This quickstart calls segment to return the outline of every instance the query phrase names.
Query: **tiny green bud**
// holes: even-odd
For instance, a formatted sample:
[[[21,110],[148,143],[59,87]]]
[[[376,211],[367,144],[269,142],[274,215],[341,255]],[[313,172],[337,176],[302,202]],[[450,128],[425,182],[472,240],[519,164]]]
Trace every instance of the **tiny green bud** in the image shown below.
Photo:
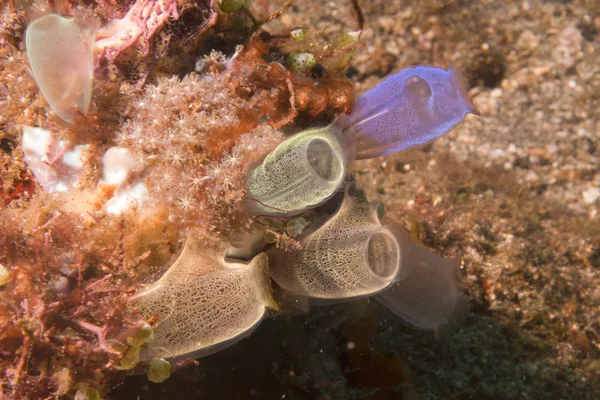
[[[310,224],[306,219],[302,217],[298,217],[288,222],[286,226],[286,233],[291,237],[295,237],[299,235],[303,232],[304,228],[306,227]]]
[[[345,34],[339,39],[339,43],[335,44],[338,45],[335,47],[341,48],[351,46],[359,42],[360,37],[359,33],[354,31],[352,31]]]
[[[220,8],[222,12],[230,14],[239,11],[244,4],[244,0],[221,0],[219,3],[219,8]]]
[[[160,383],[164,381],[170,377],[171,367],[169,362],[162,358],[154,358],[149,363],[150,367],[147,373],[148,380],[154,383]]]
[[[306,36],[308,31],[307,30],[306,28],[298,28],[300,29],[296,29],[290,32],[291,36],[291,38],[295,41],[299,41],[303,40]]]
[[[316,60],[314,56],[310,53],[300,52],[295,52],[288,55],[286,64],[289,70],[296,72],[297,71],[308,71],[313,68],[316,64]]]
[[[126,370],[132,369],[139,363],[140,347],[136,346],[130,348],[125,354],[117,368],[119,369]]]
[[[75,400],[100,400],[101,398],[99,392],[95,389],[90,387],[86,384],[82,384],[75,394],[74,399]]]
[[[152,327],[148,323],[144,323],[139,332],[134,336],[127,339],[128,344],[135,347],[140,346],[154,340],[154,331]]]

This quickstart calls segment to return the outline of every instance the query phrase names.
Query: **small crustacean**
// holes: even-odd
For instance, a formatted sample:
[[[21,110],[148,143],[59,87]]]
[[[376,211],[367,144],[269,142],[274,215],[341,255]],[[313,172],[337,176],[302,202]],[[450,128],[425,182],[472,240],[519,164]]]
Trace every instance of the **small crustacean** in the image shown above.
[[[349,149],[356,159],[363,159],[390,154],[433,139],[449,131],[469,113],[477,114],[459,74],[453,68],[447,71],[437,68],[420,66],[404,70],[391,76],[358,99],[351,114],[340,118],[335,122],[341,129],[348,143]]]

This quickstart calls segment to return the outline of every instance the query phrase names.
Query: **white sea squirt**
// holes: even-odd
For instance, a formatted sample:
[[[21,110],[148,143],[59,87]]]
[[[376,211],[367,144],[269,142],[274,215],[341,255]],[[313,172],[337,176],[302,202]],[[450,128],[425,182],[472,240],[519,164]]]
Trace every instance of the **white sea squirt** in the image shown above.
[[[80,16],[70,19],[62,17],[56,14],[48,14],[33,21],[27,28],[25,35],[26,52],[35,79],[45,99],[57,115],[65,121],[71,123],[77,115],[86,114],[89,108],[92,92],[93,68],[93,56],[96,27],[93,20],[85,20]]]
[[[98,185],[108,185],[117,187],[113,197],[106,202],[106,211],[111,214],[121,214],[127,210],[135,207],[140,211],[149,199],[149,193],[147,188],[143,181],[127,182],[132,173],[138,165],[138,162],[129,149],[122,147],[112,147],[107,149],[102,159],[103,165],[103,178]]]
[[[155,327],[155,338],[142,355],[142,359],[191,357],[195,358],[211,354],[231,345],[248,336],[260,323],[266,312],[266,308],[279,309],[272,298],[272,289],[267,270],[267,256],[263,253],[256,256],[248,264],[224,262],[225,250],[206,247],[190,234],[180,255],[175,262],[159,280],[132,298],[133,303],[141,315],[146,318],[158,317]]]
[[[46,129],[23,125],[22,148],[24,155],[24,160],[45,192],[49,193],[58,192],[66,192],[75,186],[83,174],[83,169],[89,145],[83,145],[71,146],[67,141],[59,141],[54,133]]]

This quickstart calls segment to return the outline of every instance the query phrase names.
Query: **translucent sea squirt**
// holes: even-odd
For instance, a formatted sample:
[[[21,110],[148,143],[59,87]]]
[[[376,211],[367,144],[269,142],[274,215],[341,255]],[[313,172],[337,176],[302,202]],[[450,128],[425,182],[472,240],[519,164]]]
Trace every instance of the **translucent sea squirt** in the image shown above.
[[[26,31],[26,51],[34,77],[45,99],[57,115],[65,121],[70,123],[79,113],[84,114],[88,111],[91,99],[93,71],[93,59],[95,27],[91,21],[84,21],[79,17],[68,19],[56,14],[48,14],[31,22]]]
[[[409,68],[389,77],[373,89],[367,92],[358,99],[351,114],[338,119],[336,123],[342,130],[356,159],[370,158],[389,154],[433,139],[449,131],[469,113],[477,113],[474,106],[471,102],[462,79],[454,69],[446,71],[438,68],[419,66],[413,68]]]
[[[249,172],[246,179],[247,198],[246,203],[248,211],[254,214],[273,215],[295,215],[323,203],[336,193],[345,178],[347,162],[343,146],[335,130],[330,127],[302,131],[281,143],[277,148],[267,155],[263,161]]]
[[[277,305],[271,297],[271,286],[267,270],[267,257],[263,252],[252,259],[249,264],[224,262],[225,251],[204,246],[190,235],[180,256],[164,275],[156,282],[131,299],[141,315],[146,318],[158,317],[155,327],[155,340],[149,343],[141,358],[148,360],[157,357],[165,358],[190,357],[197,357],[209,355],[233,344],[249,335],[258,325],[265,314],[265,307],[277,309]]]
[[[382,227],[377,215],[377,211],[372,209],[362,193],[350,187],[346,192],[343,203],[337,213],[322,226],[301,241],[301,249],[289,251],[274,249],[268,252],[271,277],[284,289],[296,294],[319,299],[345,299],[363,297],[379,292],[408,273],[401,261],[401,249],[390,231]]]

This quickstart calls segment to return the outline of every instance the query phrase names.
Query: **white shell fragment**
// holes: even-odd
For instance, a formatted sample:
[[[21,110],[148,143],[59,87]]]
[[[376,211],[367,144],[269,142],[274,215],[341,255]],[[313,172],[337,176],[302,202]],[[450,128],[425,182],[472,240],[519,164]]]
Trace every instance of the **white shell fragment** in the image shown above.
[[[403,229],[391,225],[390,230],[393,231],[402,249],[402,264],[411,266],[410,273],[402,280],[393,284],[385,291],[376,295],[375,299],[385,306],[411,326],[426,330],[437,330],[443,325],[449,322],[459,309],[462,303],[463,297],[454,276],[456,269],[459,264],[457,260],[446,260],[429,251],[426,247],[416,241]]]
[[[103,179],[105,183],[113,185],[119,185],[126,181],[126,180],[137,165],[137,161],[129,149],[122,147],[112,147],[107,149],[103,157]]]
[[[324,202],[336,193],[343,181],[346,173],[346,159],[343,147],[335,130],[331,127],[326,127],[304,131],[284,141],[275,150],[268,154],[262,163],[250,171],[246,179],[247,194],[246,206],[251,213],[265,215],[294,215],[315,207]]]
[[[345,299],[366,296],[379,292],[389,286],[394,280],[401,279],[407,272],[401,260],[401,250],[392,233],[381,225],[376,212],[368,204],[362,193],[348,188],[341,209],[321,227],[301,241],[301,250],[285,251],[274,249],[269,252],[271,277],[284,289],[297,294],[320,299]]]
[[[170,358],[182,356],[195,357],[208,355],[235,343],[250,334],[258,325],[265,313],[265,307],[278,308],[271,296],[271,287],[267,269],[267,258],[264,252],[254,258],[249,264],[233,263],[226,263],[223,256],[224,252],[202,246],[189,236],[182,253],[161,279],[133,298],[134,303],[144,318],[158,317],[158,321],[155,327],[155,340],[149,343],[147,356],[151,359],[155,357]]]
[[[106,204],[106,211],[111,214],[120,214],[131,208],[137,207],[139,210],[149,201],[150,197],[148,190],[144,183],[140,181],[128,183],[127,181],[136,167],[138,166],[138,162],[129,149],[122,147],[112,147],[107,149],[103,157],[103,178],[100,184],[110,185],[114,185],[118,187],[114,195]]]
[[[82,21],[77,18],[71,19],[64,18],[56,14],[48,14],[31,22],[26,31],[26,52],[36,81],[44,97],[56,114],[65,121],[70,123],[79,113],[84,114],[88,111],[91,99],[93,71],[93,56],[95,33],[94,24]]]
[[[27,126],[23,126],[22,148],[24,153],[24,160],[33,173],[37,181],[44,190],[49,193],[56,192],[66,192],[76,184],[82,174],[85,160],[84,155],[90,145],[78,145],[70,148],[68,142],[56,140],[55,135],[48,130],[36,127]]]
[[[118,215],[131,208],[137,207],[139,209],[143,207],[149,200],[149,193],[143,182],[138,182],[136,184],[117,190],[115,194],[110,200],[106,202],[106,211],[109,213]]]

